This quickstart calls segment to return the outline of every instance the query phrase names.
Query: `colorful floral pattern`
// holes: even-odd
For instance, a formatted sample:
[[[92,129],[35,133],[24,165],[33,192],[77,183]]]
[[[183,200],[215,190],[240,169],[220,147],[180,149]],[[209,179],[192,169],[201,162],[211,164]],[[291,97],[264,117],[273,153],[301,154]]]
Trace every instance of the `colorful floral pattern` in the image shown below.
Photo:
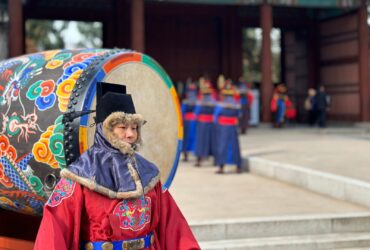
[[[5,172],[5,168],[2,162],[0,162],[0,184],[4,185],[7,188],[11,188],[15,185],[14,184],[11,180],[6,174]]]
[[[53,57],[53,59],[49,61],[48,62],[45,66],[46,69],[52,69],[52,70],[57,68],[63,65],[64,61],[68,59],[72,56],[72,53],[60,53]]]
[[[4,156],[5,156],[10,159],[14,161],[15,161],[17,157],[17,153],[15,148],[11,145],[10,146],[9,139],[4,135],[0,135],[0,158]]]
[[[62,122],[62,116],[59,116],[56,120],[54,125],[48,127],[46,131],[42,134],[40,138],[34,145],[32,151],[34,155],[36,161],[47,164],[54,168],[66,168],[66,163],[64,158],[63,141],[63,130],[64,128]]]
[[[59,103],[58,104],[60,111],[65,112],[67,111],[67,107],[69,102],[69,99],[76,82],[80,75],[83,71],[81,70],[76,70],[66,79],[61,82],[58,86],[56,93],[57,94]]]
[[[115,209],[113,210],[113,214],[119,217],[120,223],[120,228],[128,230],[137,231],[143,229],[146,224],[150,223],[151,219],[151,201],[150,197],[142,196],[141,198],[135,199],[126,199],[116,205]]]
[[[94,53],[81,53],[73,56],[71,61],[67,63],[63,66],[64,71],[61,77],[57,81],[57,85],[58,85],[56,93],[58,97],[58,106],[61,112],[66,112],[69,101],[69,99],[76,82],[81,74],[83,72],[96,56],[101,55],[105,52],[102,51]]]
[[[61,52],[63,50],[51,50],[42,52],[41,53],[44,57],[46,61],[47,61],[51,60],[54,56]]]
[[[0,186],[5,186],[4,190],[0,189],[0,195],[2,195],[2,203],[0,200],[0,205],[14,211],[20,211],[29,214],[37,214],[41,210],[45,200],[45,194],[41,180],[36,176],[34,176],[27,163],[34,157],[31,153],[25,155],[17,159],[16,149],[10,144],[9,139],[4,135],[0,135]],[[4,202],[7,200],[12,200],[13,198],[15,202]]]
[[[62,178],[58,183],[55,188],[47,203],[48,206],[53,207],[57,206],[62,203],[63,200],[69,198],[73,194],[75,187],[76,183],[69,179]]]
[[[55,87],[55,83],[54,80],[50,79],[45,81],[44,80],[40,80],[36,82],[32,85],[30,87],[28,90],[26,95],[29,100],[35,100],[35,103],[39,110],[43,111],[45,110],[53,107],[56,99],[56,96],[54,92]]]

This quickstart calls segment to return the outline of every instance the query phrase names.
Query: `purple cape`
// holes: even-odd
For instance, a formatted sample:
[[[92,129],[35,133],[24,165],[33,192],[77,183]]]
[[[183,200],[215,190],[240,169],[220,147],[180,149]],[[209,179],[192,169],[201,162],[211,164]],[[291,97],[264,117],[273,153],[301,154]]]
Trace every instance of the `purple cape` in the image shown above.
[[[94,145],[85,152],[74,162],[69,166],[68,170],[79,176],[93,180],[98,184],[116,192],[128,192],[136,190],[135,182],[129,170],[128,165],[130,158],[128,154],[124,154],[117,149],[113,147],[105,137],[103,133],[101,123],[98,123],[96,131]],[[150,182],[158,176],[159,172],[158,168],[152,163],[141,156],[135,153],[133,157],[136,159],[136,164],[133,165],[137,172],[143,188],[147,187]]]

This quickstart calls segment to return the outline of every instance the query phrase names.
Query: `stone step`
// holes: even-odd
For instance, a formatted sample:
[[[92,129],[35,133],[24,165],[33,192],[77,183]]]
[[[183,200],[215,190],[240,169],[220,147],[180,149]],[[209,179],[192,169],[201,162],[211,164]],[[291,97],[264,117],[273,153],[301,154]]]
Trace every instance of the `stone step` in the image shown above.
[[[370,248],[368,247],[357,247],[355,248],[337,248],[332,250],[370,250]]]
[[[349,213],[345,214],[308,215],[292,216],[287,216],[252,218],[219,220],[191,222],[191,227],[194,234],[198,241],[215,241],[240,239],[287,236],[310,235],[345,233],[362,232],[370,232],[370,213]]]
[[[209,241],[203,241],[199,242],[202,250],[235,250],[240,249],[247,250],[251,249],[256,250],[298,250],[335,249],[341,249],[345,248],[356,249],[365,249],[362,247],[366,247],[370,246],[370,233],[342,233],[338,234],[330,234],[310,235],[275,237],[260,238],[240,239],[229,240]]]
[[[251,173],[262,176],[271,178],[298,186],[308,190],[312,191],[345,201],[361,205],[366,207],[370,207],[370,183],[329,173],[319,171],[296,165],[279,162],[257,157],[244,157],[243,162]]]

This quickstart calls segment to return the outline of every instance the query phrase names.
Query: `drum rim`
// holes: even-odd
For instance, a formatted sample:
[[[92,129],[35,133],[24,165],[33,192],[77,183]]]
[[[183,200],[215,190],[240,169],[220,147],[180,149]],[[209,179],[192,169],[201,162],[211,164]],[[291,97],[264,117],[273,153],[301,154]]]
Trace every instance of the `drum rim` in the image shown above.
[[[93,63],[91,63],[90,75],[81,75],[74,88],[81,88],[80,93],[81,98],[79,102],[75,104],[72,110],[89,110],[92,103],[91,96],[94,96],[96,85],[97,82],[103,80],[108,73],[118,67],[126,63],[130,63],[135,62],[142,63],[155,71],[166,85],[175,106],[177,117],[178,131],[176,152],[174,156],[174,159],[167,178],[162,185],[162,190],[167,190],[170,186],[176,173],[182,148],[183,138],[183,125],[180,104],[175,88],[169,76],[159,64],[153,59],[147,55],[137,52],[126,50],[113,50],[96,58]],[[69,155],[69,161],[79,156],[83,152],[88,149],[87,138],[88,116],[84,116],[73,121],[72,122],[74,127],[79,129],[74,130],[73,136],[79,146],[78,151],[74,151],[75,155]],[[73,99],[71,99],[69,103],[73,104]],[[84,86],[82,89],[79,85]]]

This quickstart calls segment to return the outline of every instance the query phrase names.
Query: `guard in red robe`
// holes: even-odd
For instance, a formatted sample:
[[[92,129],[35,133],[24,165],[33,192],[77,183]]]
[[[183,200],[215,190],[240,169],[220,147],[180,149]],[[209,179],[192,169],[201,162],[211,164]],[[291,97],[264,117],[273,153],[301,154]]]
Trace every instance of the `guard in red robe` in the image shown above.
[[[159,170],[155,165],[136,153],[141,144],[140,129],[144,122],[143,118],[136,113],[130,95],[107,92],[97,106],[97,126],[94,144],[73,163],[68,168],[61,171],[62,178],[57,185],[44,208],[44,213],[35,244],[35,250],[63,250],[92,249],[96,250],[137,249],[200,249],[184,217],[168,191],[163,191],[159,178]]]

